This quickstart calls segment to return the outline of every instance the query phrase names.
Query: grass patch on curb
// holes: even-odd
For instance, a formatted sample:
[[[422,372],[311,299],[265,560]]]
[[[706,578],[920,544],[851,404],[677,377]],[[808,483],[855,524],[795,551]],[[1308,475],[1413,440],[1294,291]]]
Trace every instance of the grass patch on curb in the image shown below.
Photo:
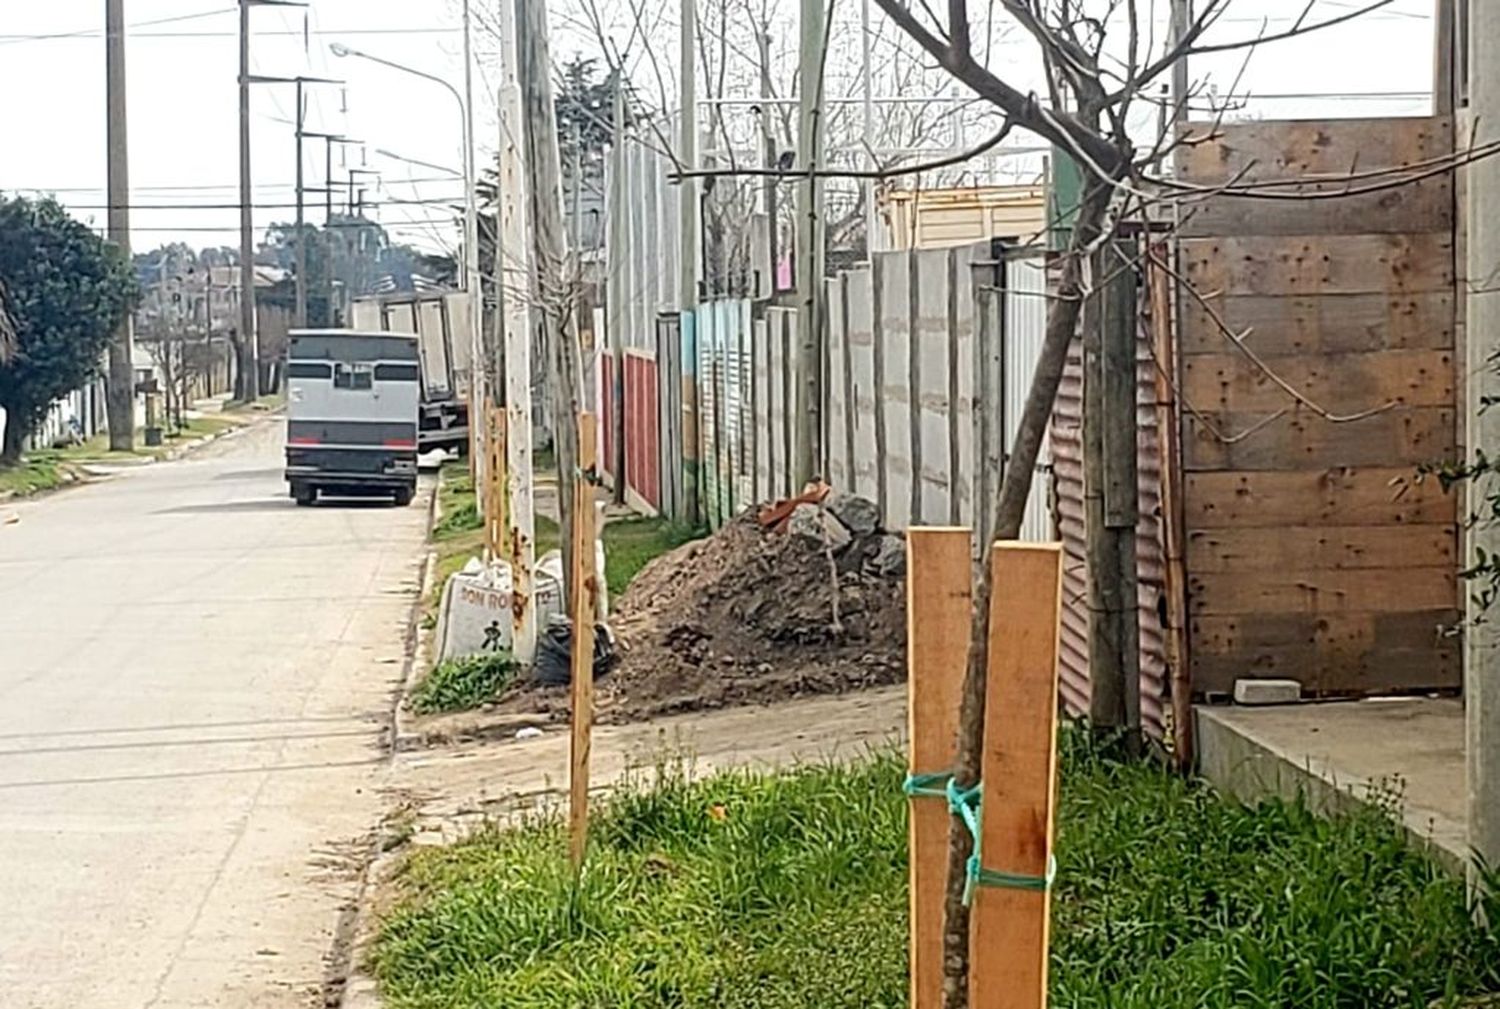
[[[434,609],[448,578],[481,552],[484,544],[483,532],[466,460],[445,463],[440,473],[438,496],[439,519],[431,532],[437,555],[434,582],[434,598],[428,603]],[[644,565],[657,556],[705,534],[704,530],[692,528],[663,518],[618,518],[605,524],[602,535],[606,553],[606,580],[611,597],[618,597]],[[538,557],[560,546],[560,532],[557,522],[539,514],[535,519],[535,552]]]
[[[400,891],[372,952],[372,964],[394,1009],[656,1007],[896,1009],[907,1004],[906,801],[900,791],[903,763],[889,752],[854,764],[805,767],[779,776],[738,771],[691,783],[680,769],[660,768],[652,788],[639,781],[614,795],[596,820],[588,870],[574,883],[559,821],[539,819],[514,830],[489,829],[454,847],[414,852],[397,882]],[[1388,811],[1368,809],[1324,820],[1298,804],[1273,801],[1247,808],[1148,765],[1118,762],[1098,752],[1080,731],[1062,733],[1062,771],[1050,1004],[1071,1009],[1425,1007],[1500,988],[1500,939],[1474,924],[1462,884],[1409,846]]]
[[[65,482],[64,467],[60,460],[60,453],[53,451],[26,454],[16,466],[0,467],[0,493],[9,493],[19,498],[54,489]]]
[[[514,680],[518,667],[509,653],[489,653],[440,662],[418,683],[411,696],[410,707],[420,715],[472,709],[495,697]]]

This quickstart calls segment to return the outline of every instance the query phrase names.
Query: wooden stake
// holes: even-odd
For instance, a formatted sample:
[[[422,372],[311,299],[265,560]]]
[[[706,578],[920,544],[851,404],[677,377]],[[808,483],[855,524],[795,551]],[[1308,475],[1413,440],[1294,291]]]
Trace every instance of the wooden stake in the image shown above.
[[[598,580],[594,541],[593,474],[597,460],[595,416],[584,411],[578,418],[580,474],[574,481],[572,566],[570,612],[572,624],[571,673],[572,702],[570,784],[570,852],[575,867],[581,867],[586,850],[589,767],[593,713],[593,662],[595,615],[597,610]]]
[[[960,697],[967,653],[972,587],[972,535],[968,528],[912,528],[907,535],[908,712],[909,772],[914,775],[948,772],[954,764]],[[942,996],[943,908],[950,816],[944,800],[918,797],[911,803],[909,823],[910,1009],[940,1009]]]
[[[1057,671],[1061,594],[1061,549],[1057,544],[997,543],[991,553],[993,592],[991,598],[983,760],[983,783],[980,851],[984,868],[1031,878],[1047,875],[1051,851],[1056,771]],[[990,886],[976,887],[970,921],[970,1009],[1042,1009],[1047,1003],[1050,894],[1046,890]]]

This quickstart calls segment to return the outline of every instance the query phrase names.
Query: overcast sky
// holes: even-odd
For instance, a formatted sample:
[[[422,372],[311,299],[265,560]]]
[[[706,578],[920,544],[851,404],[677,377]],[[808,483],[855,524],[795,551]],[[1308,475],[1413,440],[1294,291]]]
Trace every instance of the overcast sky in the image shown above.
[[[377,218],[403,238],[432,249],[453,243],[457,237],[444,207],[402,201],[461,201],[459,180],[439,168],[410,165],[376,152],[385,151],[456,170],[460,165],[460,111],[450,94],[433,84],[357,58],[333,59],[327,47],[337,41],[463,84],[457,0],[312,0],[308,9],[254,8],[252,73],[282,76],[309,74],[344,79],[345,85],[310,86],[308,129],[349,135],[364,141],[364,157],[381,181],[365,181]],[[200,206],[237,203],[237,16],[233,0],[125,0],[129,36],[128,81],[134,244],[139,251],[175,239],[195,245],[237,244],[237,209]],[[38,189],[53,192],[81,217],[102,224],[106,172],[103,0],[0,0],[0,191]],[[1260,95],[1367,94],[1378,98],[1264,98],[1248,110],[1264,118],[1425,113],[1432,46],[1430,0],[1399,0],[1358,23],[1266,49],[1254,58],[1240,86]],[[274,219],[290,220],[295,166],[291,86],[256,86],[252,104],[257,232]],[[1256,31],[1259,17],[1286,18],[1301,9],[1304,0],[1237,0],[1224,31]],[[481,149],[493,149],[493,67],[482,60],[477,81]],[[1194,67],[1227,88],[1240,68],[1238,57]],[[309,140],[308,185],[322,185],[323,143]],[[1319,0],[1323,17],[1358,5],[1350,0]],[[580,47],[580,40],[566,38],[553,47],[555,60]],[[347,163],[361,161],[357,147]]]

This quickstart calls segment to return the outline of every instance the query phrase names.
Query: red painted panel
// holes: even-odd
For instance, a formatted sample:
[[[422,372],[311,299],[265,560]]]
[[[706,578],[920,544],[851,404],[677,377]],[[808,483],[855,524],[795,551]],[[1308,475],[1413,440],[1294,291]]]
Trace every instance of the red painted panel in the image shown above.
[[[657,364],[654,357],[636,353],[625,355],[624,382],[625,443],[626,456],[625,467],[626,486],[653,508],[660,508],[659,435],[658,402],[659,389]]]

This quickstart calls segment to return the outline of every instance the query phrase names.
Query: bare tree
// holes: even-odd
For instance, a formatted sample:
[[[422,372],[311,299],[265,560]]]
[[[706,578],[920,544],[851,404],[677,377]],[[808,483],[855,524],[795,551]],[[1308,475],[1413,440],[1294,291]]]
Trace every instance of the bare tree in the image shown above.
[[[1085,304],[1109,264],[1101,252],[1121,219],[1157,200],[1146,174],[1180,138],[1163,137],[1151,150],[1138,151],[1128,124],[1133,105],[1180,61],[1199,54],[1245,49],[1342,23],[1391,2],[1379,0],[1318,18],[1318,0],[1310,0],[1288,29],[1221,41],[1207,38],[1232,0],[1201,0],[1198,13],[1178,35],[1155,45],[1153,5],[1127,0],[997,0],[985,5],[987,17],[999,14],[1032,39],[1044,70],[1047,93],[1043,98],[975,55],[973,18],[967,0],[949,0],[942,16],[921,0],[875,0],[884,13],[944,69],[1019,128],[1055,146],[1083,167],[1084,183],[1060,272],[1042,349],[1007,467],[990,529],[997,541],[1018,536],[1032,477],[1067,356]],[[955,779],[959,789],[974,786],[980,773],[992,585],[988,563],[981,563],[973,603],[972,631],[963,688]],[[944,1006],[953,1009],[968,1005],[968,910],[962,898],[972,841],[963,820],[955,816],[951,836],[945,921]]]

